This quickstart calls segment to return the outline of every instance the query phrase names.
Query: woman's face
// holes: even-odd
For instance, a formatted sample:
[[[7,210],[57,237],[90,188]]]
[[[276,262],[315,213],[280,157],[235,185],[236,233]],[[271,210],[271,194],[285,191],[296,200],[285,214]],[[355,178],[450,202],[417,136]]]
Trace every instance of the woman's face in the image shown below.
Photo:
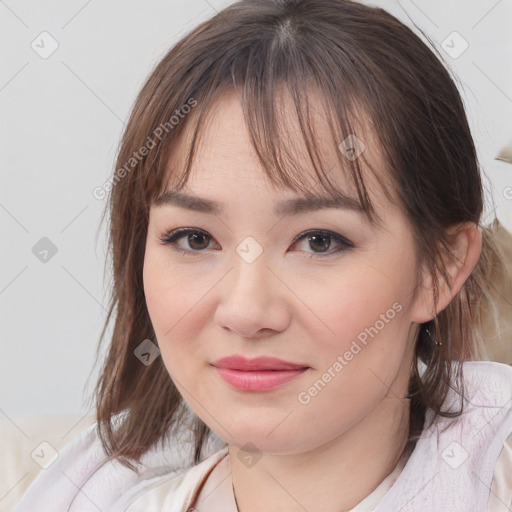
[[[385,228],[373,228],[362,213],[337,206],[325,208],[299,208],[284,213],[283,206],[303,196],[288,189],[276,189],[267,181],[250,141],[239,103],[234,95],[224,95],[195,157],[190,179],[182,192],[192,199],[163,202],[151,207],[144,263],[144,292],[163,361],[179,391],[196,414],[225,441],[240,447],[250,442],[263,452],[296,453],[319,447],[354,427],[392,399],[406,394],[414,336],[420,312],[411,301],[415,282],[415,261],[412,236],[403,214],[376,189],[370,195]],[[276,358],[296,365],[296,370],[258,361],[250,368],[231,360],[223,370],[218,360],[231,356]],[[329,173],[342,190],[357,198],[349,189],[338,166]],[[173,156],[173,167],[184,162],[186,146],[181,139]],[[161,241],[173,230],[186,227],[190,232],[181,232],[164,245]],[[323,195],[311,169],[311,195]],[[367,139],[365,156],[375,163],[376,153]],[[324,149],[333,163],[337,162],[334,147]],[[206,203],[215,202],[219,208],[214,213]]]

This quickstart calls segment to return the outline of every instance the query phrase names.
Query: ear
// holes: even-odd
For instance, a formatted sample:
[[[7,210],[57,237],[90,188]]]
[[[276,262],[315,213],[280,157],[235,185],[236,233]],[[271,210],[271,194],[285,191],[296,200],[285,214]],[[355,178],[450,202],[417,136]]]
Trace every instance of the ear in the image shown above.
[[[445,309],[460,290],[470,275],[479,260],[482,244],[482,232],[480,227],[472,221],[451,226],[447,231],[448,235],[455,236],[453,244],[450,249],[451,259],[447,254],[444,258],[447,274],[449,278],[449,283],[443,278],[442,273],[438,270],[438,301],[436,306],[434,303],[434,291],[432,275],[424,268],[422,283],[412,310],[412,321],[422,323],[432,320],[436,314]]]

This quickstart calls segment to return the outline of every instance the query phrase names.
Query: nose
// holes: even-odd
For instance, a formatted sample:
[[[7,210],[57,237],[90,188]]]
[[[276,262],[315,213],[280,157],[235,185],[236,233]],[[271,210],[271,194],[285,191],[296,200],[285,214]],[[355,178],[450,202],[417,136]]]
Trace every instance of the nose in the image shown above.
[[[261,256],[250,264],[245,261],[237,255],[234,259],[234,267],[222,282],[221,295],[214,317],[216,324],[242,337],[257,339],[270,336],[283,331],[289,326],[291,317],[289,305],[286,294],[288,289],[274,271],[269,267],[267,261]]]

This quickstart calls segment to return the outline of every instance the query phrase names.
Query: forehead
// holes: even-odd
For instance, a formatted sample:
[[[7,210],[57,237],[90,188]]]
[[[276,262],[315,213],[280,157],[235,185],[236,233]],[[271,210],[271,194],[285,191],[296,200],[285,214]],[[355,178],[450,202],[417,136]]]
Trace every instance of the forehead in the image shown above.
[[[199,127],[195,119],[188,119],[182,131],[173,143],[168,162],[166,190],[175,188],[176,178],[182,175],[195,131],[199,128],[197,145],[186,182],[187,189],[198,192],[218,189],[228,182],[231,190],[235,187],[266,187],[270,190],[279,190],[279,197],[291,199],[306,195],[324,197],[336,191],[335,195],[359,205],[357,190],[347,168],[353,161],[354,153],[350,153],[351,149],[359,153],[360,164],[363,169],[368,161],[382,173],[385,168],[383,158],[369,119],[362,114],[352,122],[358,133],[350,134],[342,140],[333,131],[327,120],[325,105],[318,94],[312,93],[309,97],[309,114],[315,140],[311,141],[302,133],[294,102],[285,92],[276,102],[278,126],[261,135],[264,144],[267,137],[279,138],[280,154],[279,166],[301,186],[298,190],[272,182],[265,171],[251,136],[240,100],[234,90],[229,89],[221,94],[211,105],[203,122]],[[376,211],[388,205],[381,186],[370,172],[363,170],[366,188]],[[322,173],[332,186],[328,187],[324,178],[315,173],[312,157],[316,158]],[[387,181],[387,176],[381,174],[380,179]]]

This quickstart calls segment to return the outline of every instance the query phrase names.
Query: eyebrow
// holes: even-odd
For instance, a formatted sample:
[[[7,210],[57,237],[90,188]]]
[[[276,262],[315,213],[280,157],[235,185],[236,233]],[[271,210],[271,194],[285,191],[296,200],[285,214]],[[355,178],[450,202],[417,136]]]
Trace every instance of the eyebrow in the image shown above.
[[[362,214],[364,213],[364,209],[358,201],[339,192],[336,197],[328,197],[309,195],[303,197],[285,200],[278,203],[272,212],[277,216],[297,215],[328,208],[333,208],[352,211]],[[168,190],[153,202],[155,206],[161,206],[165,205],[178,207],[193,211],[207,213],[215,215],[221,215],[224,210],[222,203],[213,200],[191,195],[175,190]]]

